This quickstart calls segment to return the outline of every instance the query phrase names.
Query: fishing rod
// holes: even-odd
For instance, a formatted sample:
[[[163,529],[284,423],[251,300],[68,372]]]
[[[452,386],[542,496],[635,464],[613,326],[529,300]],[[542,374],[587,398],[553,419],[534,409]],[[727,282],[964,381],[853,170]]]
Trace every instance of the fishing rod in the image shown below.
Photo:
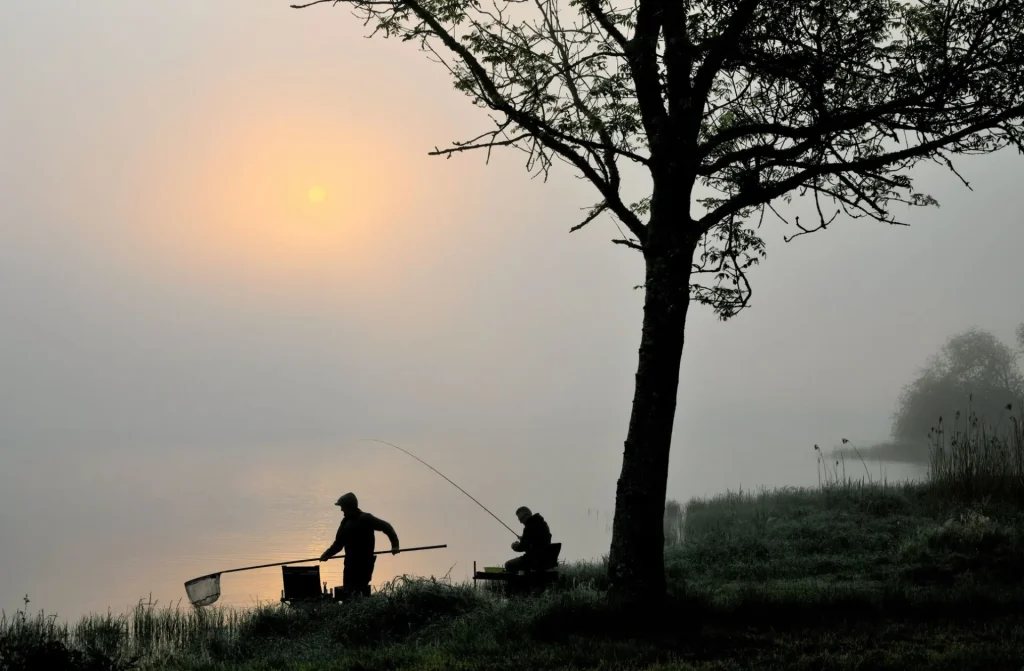
[[[415,459],[439,475],[472,500],[518,538],[521,537],[499,518],[475,498],[442,473],[412,453],[392,443],[374,438],[361,438],[362,441],[371,441],[381,443],[395,448]]]

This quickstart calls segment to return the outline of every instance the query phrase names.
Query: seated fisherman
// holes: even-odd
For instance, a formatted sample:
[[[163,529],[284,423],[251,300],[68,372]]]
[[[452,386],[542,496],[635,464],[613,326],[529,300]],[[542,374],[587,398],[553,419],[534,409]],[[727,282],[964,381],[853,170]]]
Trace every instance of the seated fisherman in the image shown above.
[[[551,543],[552,536],[548,524],[539,513],[532,513],[529,508],[522,506],[515,511],[517,517],[524,527],[523,533],[520,539],[511,545],[512,550],[524,554],[509,560],[504,565],[506,571],[513,572],[517,571],[540,570],[547,568],[542,565],[544,552]]]

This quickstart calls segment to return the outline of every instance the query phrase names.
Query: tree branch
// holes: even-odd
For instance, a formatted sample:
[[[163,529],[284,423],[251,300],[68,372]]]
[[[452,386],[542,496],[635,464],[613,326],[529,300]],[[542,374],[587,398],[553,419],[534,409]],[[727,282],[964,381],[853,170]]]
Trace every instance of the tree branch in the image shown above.
[[[600,0],[584,0],[584,6],[591,14],[606,33],[622,48],[624,52],[628,49],[628,40],[611,21],[609,17],[600,7]]]
[[[606,201],[602,201],[593,208],[591,210],[587,217],[580,223],[570,228],[570,233],[579,230],[594,220],[608,209],[608,205]]]
[[[321,4],[326,3],[331,3],[335,5],[346,0],[313,0],[305,4],[297,5],[290,5],[290,8],[297,9],[302,9]]]
[[[588,162],[557,136],[557,132],[539,119],[517,109],[503,97],[477,58],[462,44],[452,36],[430,11],[426,10],[417,0],[394,0],[399,4],[406,6],[437,36],[448,49],[457,55],[470,70],[483,90],[487,95],[492,106],[506,115],[576,167],[588,180],[592,182],[608,203],[608,207],[615,213],[638,239],[644,241],[646,234],[645,226],[622,202],[618,192],[613,190],[608,182],[598,174]]]
[[[743,124],[720,131],[700,146],[700,159],[704,159],[722,145],[749,137],[773,136],[805,141],[805,146],[818,142],[824,137],[858,128],[866,123],[896,113],[926,113],[928,109],[914,110],[912,106],[922,104],[927,98],[926,92],[836,116],[830,116],[810,126],[800,127],[776,122]],[[701,168],[702,174],[708,174],[712,169],[716,171],[728,163],[722,161],[730,155],[727,154],[713,164]]]
[[[685,4],[679,0],[662,0],[663,26],[665,45],[664,50],[665,78],[667,90],[668,112],[670,118],[687,122],[676,127],[691,126],[694,119],[699,126],[703,110],[703,100],[694,94],[691,84],[691,72],[693,64],[693,46],[689,37]],[[675,138],[677,143],[683,138]]]
[[[1024,103],[971,124],[953,133],[904,149],[840,164],[826,163],[807,168],[788,178],[776,183],[767,185],[754,192],[742,192],[703,216],[697,223],[703,228],[708,228],[725,217],[762,202],[767,202],[783,195],[818,177],[849,172],[883,168],[909,159],[920,158],[982,131],[990,129],[1007,120],[1024,117]]]
[[[692,95],[701,104],[700,113],[703,114],[703,103],[707,100],[716,75],[720,70],[728,54],[735,49],[737,40],[750,22],[761,0],[740,0],[722,33],[712,41],[710,50],[698,69],[693,81]]]
[[[558,53],[563,71],[563,77],[575,108],[584,114],[597,130],[604,150],[602,162],[606,172],[608,183],[608,188],[618,194],[621,184],[621,179],[614,153],[615,146],[607,127],[604,122],[582,99],[571,68],[569,55],[562,40],[557,39],[555,24],[558,15],[551,16],[557,9],[547,12],[539,0],[535,0],[549,32],[549,36]]]
[[[611,243],[623,245],[636,250],[643,251],[643,247],[636,243],[632,241],[625,239],[613,239]]]
[[[665,146],[666,127],[668,122],[668,115],[663,103],[657,53],[659,33],[661,27],[658,0],[638,0],[636,27],[633,38],[629,40],[625,49],[635,85],[642,123],[647,137],[653,164],[652,169],[659,171],[658,164],[665,159],[664,154],[669,148]]]

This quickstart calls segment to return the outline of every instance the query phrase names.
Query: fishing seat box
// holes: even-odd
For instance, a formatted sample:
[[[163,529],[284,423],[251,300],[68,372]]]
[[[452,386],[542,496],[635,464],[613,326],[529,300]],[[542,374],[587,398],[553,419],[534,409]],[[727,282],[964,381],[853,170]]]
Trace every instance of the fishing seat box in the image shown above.
[[[282,566],[283,589],[281,602],[318,600],[324,597],[322,589],[320,575],[320,568],[317,564],[313,566]]]
[[[473,580],[497,581],[516,584],[530,585],[554,582],[558,579],[558,559],[561,548],[561,543],[551,543],[541,557],[541,568],[527,571],[517,571],[511,572],[503,569],[498,571],[491,570],[477,571],[475,561]]]

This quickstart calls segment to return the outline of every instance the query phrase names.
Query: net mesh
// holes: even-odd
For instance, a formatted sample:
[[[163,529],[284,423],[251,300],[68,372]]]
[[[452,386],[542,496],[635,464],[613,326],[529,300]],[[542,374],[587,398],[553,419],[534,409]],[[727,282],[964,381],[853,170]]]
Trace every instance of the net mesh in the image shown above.
[[[204,606],[209,605],[217,601],[220,595],[220,578],[219,574],[194,579],[185,583],[186,592],[191,602],[194,606]]]

